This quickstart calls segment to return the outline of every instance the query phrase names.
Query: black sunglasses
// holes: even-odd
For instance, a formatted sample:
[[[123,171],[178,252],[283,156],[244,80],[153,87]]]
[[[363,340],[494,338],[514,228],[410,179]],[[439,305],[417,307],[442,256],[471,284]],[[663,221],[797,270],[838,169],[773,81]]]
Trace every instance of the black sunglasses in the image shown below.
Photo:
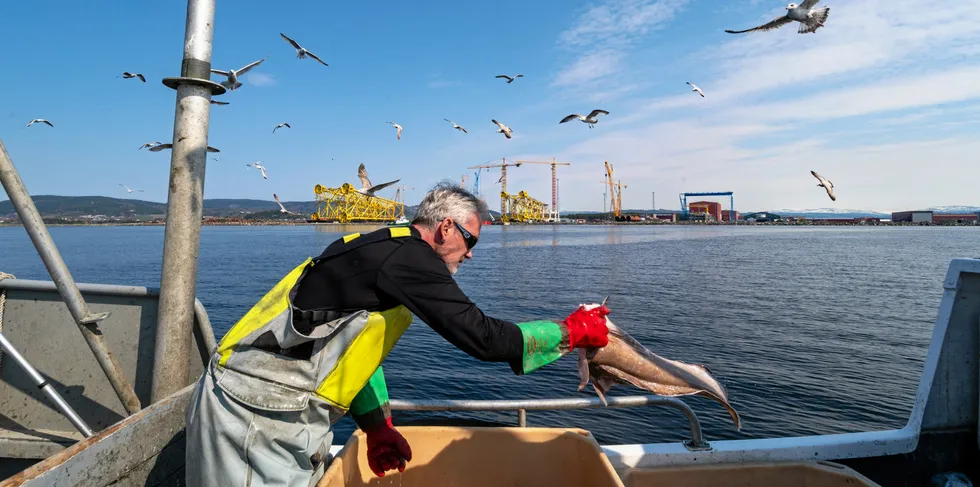
[[[477,244],[478,238],[473,236],[473,235],[460,225],[457,222],[453,221],[454,224],[460,232],[466,242],[467,250],[470,250]]]

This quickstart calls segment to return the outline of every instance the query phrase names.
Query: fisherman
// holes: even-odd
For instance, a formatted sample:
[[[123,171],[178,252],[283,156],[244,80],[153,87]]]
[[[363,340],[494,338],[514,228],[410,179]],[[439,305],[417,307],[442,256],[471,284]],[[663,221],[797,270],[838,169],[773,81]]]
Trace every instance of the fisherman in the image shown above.
[[[348,412],[366,436],[368,465],[378,477],[394,469],[402,472],[413,454],[406,440],[392,425],[382,362],[416,316],[456,347],[481,361],[507,362],[516,375],[527,374],[554,361],[573,350],[607,345],[606,306],[591,309],[580,306],[562,321],[539,320],[515,323],[487,316],[460,290],[453,276],[478,242],[485,203],[457,185],[446,182],[435,187],[423,199],[410,226],[392,226],[362,235],[354,232],[332,243],[317,258],[309,258],[288,273],[226,333],[196,387],[187,410],[186,443],[186,479],[189,486],[250,485],[309,486],[322,476],[333,436],[330,426]]]

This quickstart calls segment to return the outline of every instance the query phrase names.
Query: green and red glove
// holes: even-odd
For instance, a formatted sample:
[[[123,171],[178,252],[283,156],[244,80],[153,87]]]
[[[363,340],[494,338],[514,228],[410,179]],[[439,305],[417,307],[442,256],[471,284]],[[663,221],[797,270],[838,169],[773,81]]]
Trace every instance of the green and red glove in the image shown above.
[[[411,449],[404,437],[394,428],[390,417],[383,422],[374,425],[364,430],[367,437],[367,455],[369,467],[379,477],[384,477],[386,471],[397,469],[400,473],[405,471],[406,463],[412,459]]]
[[[569,350],[573,350],[578,347],[599,348],[608,345],[608,335],[609,331],[606,325],[606,317],[610,312],[609,308],[604,305],[591,307],[586,305],[581,305],[562,322],[568,331]]]

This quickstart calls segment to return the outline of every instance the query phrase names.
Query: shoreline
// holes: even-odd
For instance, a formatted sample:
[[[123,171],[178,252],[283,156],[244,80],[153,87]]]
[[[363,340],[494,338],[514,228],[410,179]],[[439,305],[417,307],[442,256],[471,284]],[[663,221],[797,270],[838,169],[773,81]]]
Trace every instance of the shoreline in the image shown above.
[[[622,226],[813,226],[898,227],[980,227],[977,223],[929,223],[889,222],[867,223],[840,221],[807,221],[773,222],[654,222],[650,221],[639,222],[595,221],[580,223],[553,223],[549,222],[511,223],[507,226],[601,226],[605,225]],[[330,226],[353,225],[386,225],[392,222],[351,222],[347,223],[263,220],[247,221],[204,221],[201,226]],[[70,223],[44,223],[48,227],[112,227],[135,226],[165,226],[165,222],[72,222]],[[22,223],[0,223],[0,227],[23,227]],[[498,223],[485,223],[485,226],[506,226]]]

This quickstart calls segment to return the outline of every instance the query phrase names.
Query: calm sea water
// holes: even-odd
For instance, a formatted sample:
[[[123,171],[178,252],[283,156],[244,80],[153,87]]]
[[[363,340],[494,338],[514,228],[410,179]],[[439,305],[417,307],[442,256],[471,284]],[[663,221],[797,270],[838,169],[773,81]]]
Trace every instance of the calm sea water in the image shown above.
[[[731,402],[743,417],[743,432],[736,432],[722,406],[702,397],[684,398],[701,417],[707,439],[735,439],[848,432],[901,427],[910,411],[942,291],[942,280],[951,258],[980,256],[980,228],[745,227],[485,226],[473,260],[463,265],[456,278],[463,289],[487,314],[515,321],[564,317],[579,304],[610,296],[611,318],[652,350],[668,358],[707,364],[729,390]],[[198,292],[219,337],[287,271],[309,256],[314,256],[341,234],[375,228],[363,226],[207,227],[202,229]],[[591,388],[577,393],[576,360],[569,356],[528,376],[515,377],[505,364],[478,362],[455,348],[418,320],[384,363],[391,398],[511,399],[595,396]],[[163,227],[61,227],[49,229],[77,282],[159,286]],[[686,437],[686,422],[677,411],[659,408],[529,412],[529,426],[578,426],[592,431],[601,443],[676,441]],[[0,269],[26,279],[50,279],[22,227],[0,228]],[[452,417],[515,423],[515,415],[465,412]],[[354,427],[346,418],[337,425],[336,444],[344,441]],[[616,386],[612,395],[641,393],[633,388]],[[421,417],[396,413],[396,423]]]

